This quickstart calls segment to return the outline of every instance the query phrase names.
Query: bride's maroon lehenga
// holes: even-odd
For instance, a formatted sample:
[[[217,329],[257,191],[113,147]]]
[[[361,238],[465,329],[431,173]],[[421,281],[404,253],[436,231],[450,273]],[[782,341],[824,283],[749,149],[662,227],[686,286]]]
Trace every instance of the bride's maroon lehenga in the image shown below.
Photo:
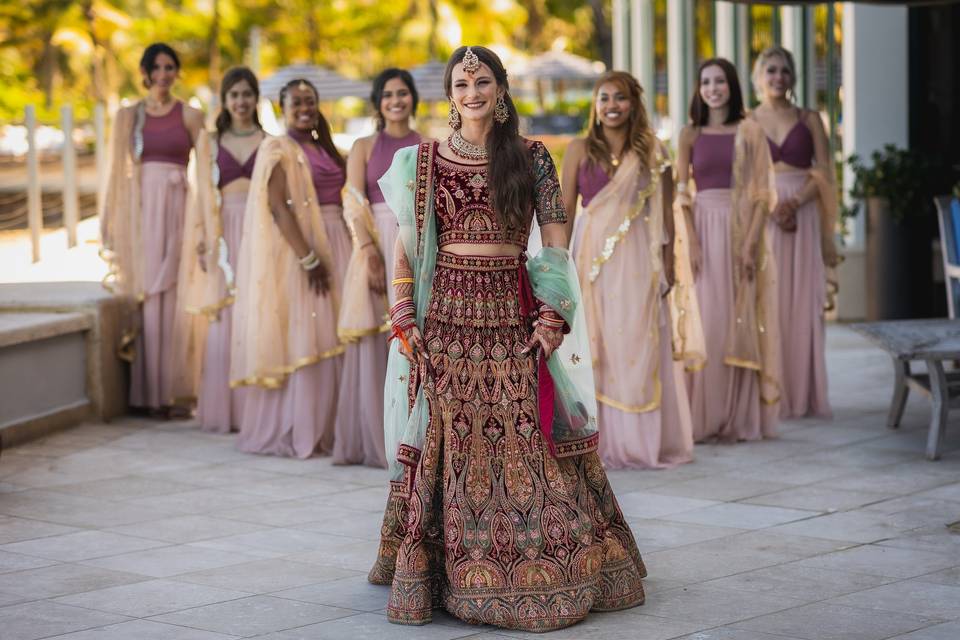
[[[392,584],[388,613],[390,621],[406,624],[429,623],[432,609],[440,606],[464,621],[532,631],[549,631],[583,620],[589,611],[617,610],[642,604],[645,569],[633,537],[623,517],[596,452],[596,437],[577,444],[585,453],[557,458],[548,451],[538,424],[536,359],[521,353],[533,330],[520,314],[519,277],[524,258],[461,256],[443,252],[445,243],[502,243],[496,216],[490,207],[485,165],[463,165],[438,156],[435,143],[423,143],[418,149],[417,194],[434,194],[439,250],[429,306],[422,333],[434,372],[428,427],[410,491],[396,482],[385,512],[379,556],[368,578],[374,584]],[[530,142],[537,179],[536,214],[541,225],[565,222],[555,167],[544,145]],[[506,240],[525,248],[528,228]],[[417,218],[423,220],[426,196],[417,201]],[[398,270],[409,272],[409,265],[398,263]]]

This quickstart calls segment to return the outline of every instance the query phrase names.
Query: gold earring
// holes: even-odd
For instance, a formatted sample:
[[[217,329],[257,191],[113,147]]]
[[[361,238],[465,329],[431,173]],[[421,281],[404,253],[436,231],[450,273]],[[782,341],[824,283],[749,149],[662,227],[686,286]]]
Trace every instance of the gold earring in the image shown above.
[[[501,94],[498,98],[495,106],[494,119],[498,124],[504,124],[509,118],[509,111],[505,102],[504,94]]]
[[[461,125],[461,120],[460,115],[453,100],[451,98],[449,107],[448,124],[452,129],[456,130],[460,129]]]

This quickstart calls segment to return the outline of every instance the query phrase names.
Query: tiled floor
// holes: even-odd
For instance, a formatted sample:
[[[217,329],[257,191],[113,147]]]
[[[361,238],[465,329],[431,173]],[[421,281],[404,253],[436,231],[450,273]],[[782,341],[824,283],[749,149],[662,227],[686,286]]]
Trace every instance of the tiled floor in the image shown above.
[[[384,613],[388,589],[367,584],[364,576],[374,557],[387,473],[359,467],[333,467],[326,458],[301,461],[247,455],[234,451],[230,437],[202,434],[193,424],[127,419],[110,424],[90,424],[5,452],[0,460],[0,639],[29,640],[52,637],[74,640],[213,640],[240,637],[293,639],[488,639],[534,635],[467,626],[438,611],[433,625],[417,628],[388,625]],[[697,446],[697,462],[671,471],[609,473],[650,570],[647,604],[631,611],[591,615],[584,623],[549,635],[554,638],[732,640],[957,640],[960,636],[960,535],[945,526],[960,519],[960,432],[954,419],[942,461],[930,463],[923,458],[929,412],[925,400],[912,398],[900,432],[883,427],[893,374],[885,356],[845,328],[830,327],[828,351],[835,420],[785,423],[779,440],[728,446]]]

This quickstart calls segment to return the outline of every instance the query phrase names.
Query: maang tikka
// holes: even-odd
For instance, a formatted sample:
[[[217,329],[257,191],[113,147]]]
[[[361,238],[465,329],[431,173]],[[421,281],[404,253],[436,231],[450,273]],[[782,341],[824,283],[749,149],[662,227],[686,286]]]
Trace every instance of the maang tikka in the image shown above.
[[[480,68],[480,59],[472,50],[471,46],[468,46],[464,54],[462,61],[462,68],[464,72],[471,75],[477,72]]]

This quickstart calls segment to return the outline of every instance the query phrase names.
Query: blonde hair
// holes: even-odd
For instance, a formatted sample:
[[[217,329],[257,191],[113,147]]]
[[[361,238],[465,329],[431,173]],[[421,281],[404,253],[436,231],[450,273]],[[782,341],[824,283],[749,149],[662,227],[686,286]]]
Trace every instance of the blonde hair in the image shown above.
[[[612,83],[629,97],[632,103],[631,116],[627,124],[627,147],[635,151],[640,158],[641,166],[649,168],[652,155],[657,143],[643,100],[643,90],[640,84],[631,74],[621,71],[609,71],[602,75],[595,84],[589,118],[590,125],[586,138],[586,149],[588,161],[602,167],[609,173],[612,169],[609,146],[603,134],[602,126],[598,119],[596,102],[600,87],[606,83]]]
[[[763,85],[762,81],[763,73],[763,69],[771,58],[777,57],[781,58],[791,77],[791,84],[787,91],[787,98],[792,101],[795,97],[794,91],[797,80],[796,68],[794,58],[791,52],[785,48],[779,45],[773,45],[764,49],[759,55],[755,61],[751,77],[755,92],[758,99],[763,99]]]

